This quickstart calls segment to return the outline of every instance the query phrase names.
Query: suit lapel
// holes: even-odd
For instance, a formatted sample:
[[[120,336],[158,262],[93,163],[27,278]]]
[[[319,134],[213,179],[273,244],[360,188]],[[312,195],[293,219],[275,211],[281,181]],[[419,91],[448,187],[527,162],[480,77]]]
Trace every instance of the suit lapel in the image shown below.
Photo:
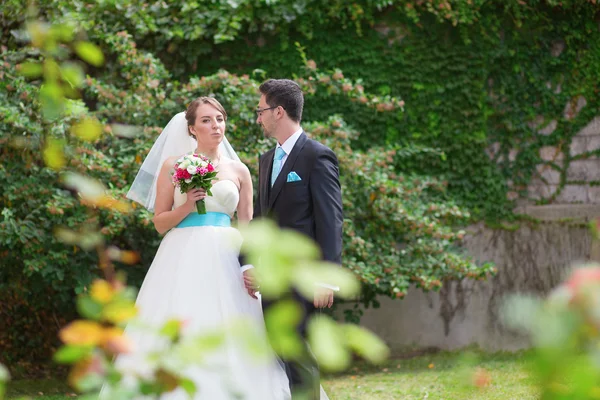
[[[273,161],[274,153],[274,148],[264,154],[260,163],[259,179],[260,185],[259,189],[260,191],[260,205],[262,211],[266,212],[269,198],[270,174],[272,170]]]
[[[302,149],[307,141],[307,135],[303,132],[298,139],[291,152],[288,156],[283,167],[278,176],[270,192],[269,196],[268,209],[272,208],[274,203],[287,180],[287,175],[291,172],[295,162]],[[273,161],[273,156],[271,153],[270,158],[270,163],[272,167]],[[274,153],[274,149],[270,152]],[[270,178],[268,181],[270,185]]]

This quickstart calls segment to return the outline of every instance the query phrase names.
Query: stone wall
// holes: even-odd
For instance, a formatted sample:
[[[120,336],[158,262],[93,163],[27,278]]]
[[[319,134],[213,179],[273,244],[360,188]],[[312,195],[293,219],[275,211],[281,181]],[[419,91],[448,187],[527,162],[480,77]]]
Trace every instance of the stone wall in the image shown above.
[[[596,154],[600,148],[600,117],[595,117],[571,139],[570,145],[566,148],[548,146],[540,148],[540,156],[546,163],[537,166],[538,177],[528,186],[529,200],[547,200],[553,204],[584,203],[600,204],[600,159]],[[556,121],[551,121],[541,132],[545,130],[550,134],[556,126]],[[578,100],[576,104],[585,105],[584,100]],[[561,180],[565,182],[561,186]],[[567,158],[565,152],[569,153]],[[580,107],[576,106],[575,111]]]
[[[404,300],[381,299],[381,308],[368,310],[360,323],[374,331],[396,350],[408,347],[438,347],[444,349],[452,349],[475,345],[487,350],[514,350],[528,346],[526,339],[507,329],[501,323],[499,311],[503,298],[512,293],[526,293],[545,294],[559,283],[574,263],[587,261],[595,250],[588,228],[581,223],[593,216],[600,216],[600,206],[575,207],[573,213],[560,206],[538,206],[527,209],[546,221],[538,224],[524,224],[514,231],[489,229],[481,225],[472,226],[466,239],[466,250],[478,260],[496,262],[499,274],[488,282],[466,282],[454,283],[440,292],[425,294],[418,290],[411,290]],[[565,218],[572,219],[569,223],[557,221]]]

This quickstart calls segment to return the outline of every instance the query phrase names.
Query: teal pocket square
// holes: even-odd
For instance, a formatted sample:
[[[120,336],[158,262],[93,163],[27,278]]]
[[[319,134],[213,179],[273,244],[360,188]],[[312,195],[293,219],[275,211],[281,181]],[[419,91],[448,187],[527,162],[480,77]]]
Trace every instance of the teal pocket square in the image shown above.
[[[287,177],[287,182],[294,182],[303,180],[298,176],[298,175],[296,172],[293,171],[289,173]]]

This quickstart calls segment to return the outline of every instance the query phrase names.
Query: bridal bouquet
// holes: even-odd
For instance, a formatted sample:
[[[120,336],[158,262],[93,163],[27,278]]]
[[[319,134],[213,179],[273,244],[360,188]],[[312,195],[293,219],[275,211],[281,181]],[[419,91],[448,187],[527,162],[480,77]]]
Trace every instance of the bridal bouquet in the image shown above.
[[[191,154],[182,157],[176,161],[172,178],[173,184],[180,189],[181,193],[186,193],[192,189],[201,188],[207,190],[207,195],[212,196],[211,189],[213,180],[217,174],[213,165],[209,159],[203,155]],[[198,214],[206,214],[206,208],[204,199],[195,202]]]

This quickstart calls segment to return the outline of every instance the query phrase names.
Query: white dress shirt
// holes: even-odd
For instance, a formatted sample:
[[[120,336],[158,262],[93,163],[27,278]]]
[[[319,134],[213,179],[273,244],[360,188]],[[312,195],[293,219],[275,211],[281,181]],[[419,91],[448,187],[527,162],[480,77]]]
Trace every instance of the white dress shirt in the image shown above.
[[[292,135],[282,144],[277,144],[276,148],[281,147],[284,151],[285,155],[282,159],[281,169],[283,170],[283,167],[289,155],[293,149],[297,141],[300,137],[303,132],[303,128],[301,128]],[[323,283],[317,283],[317,285],[330,289],[334,291],[339,291],[339,287]],[[249,269],[254,268],[254,266],[250,264],[245,265],[241,268],[243,272]]]

